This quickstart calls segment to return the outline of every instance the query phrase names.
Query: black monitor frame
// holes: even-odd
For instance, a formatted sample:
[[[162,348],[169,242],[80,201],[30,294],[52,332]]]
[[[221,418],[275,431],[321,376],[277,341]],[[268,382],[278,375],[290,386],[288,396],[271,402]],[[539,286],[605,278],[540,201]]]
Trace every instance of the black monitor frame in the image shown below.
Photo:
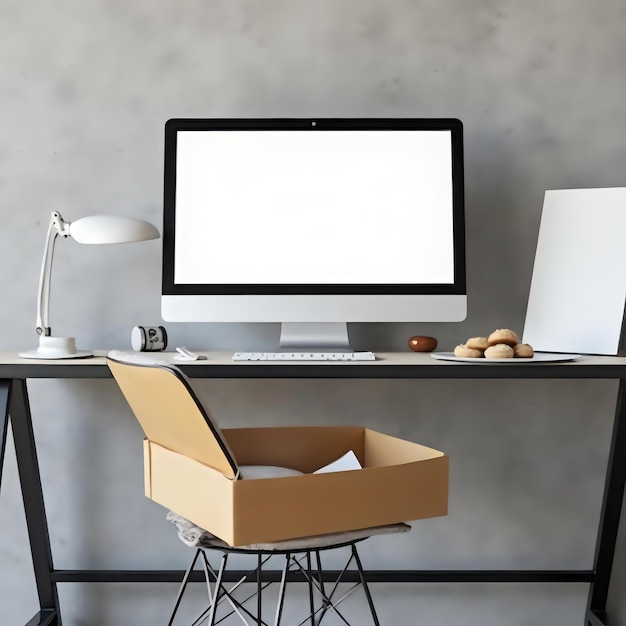
[[[465,229],[463,131],[462,121],[454,118],[302,118],[224,119],[176,118],[166,121],[165,129],[162,294],[169,295],[304,294],[417,294],[437,294],[466,295]],[[183,284],[174,282],[175,270],[174,266],[176,239],[176,171],[177,131],[195,131],[227,130],[238,131],[292,130],[318,132],[333,130],[349,131],[354,130],[442,130],[451,132],[453,200],[454,260],[454,281],[448,284],[260,284]]]

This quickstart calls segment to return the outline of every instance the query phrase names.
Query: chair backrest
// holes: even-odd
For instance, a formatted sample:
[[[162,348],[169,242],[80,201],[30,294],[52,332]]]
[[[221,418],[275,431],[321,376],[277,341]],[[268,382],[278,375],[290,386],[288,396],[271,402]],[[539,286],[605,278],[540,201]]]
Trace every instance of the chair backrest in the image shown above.
[[[107,356],[107,364],[134,414],[148,439],[168,449],[192,458],[219,471],[228,478],[238,479],[239,473],[235,457],[219,427],[202,405],[193,391],[184,373],[176,366],[138,355],[131,355],[118,351],[112,351]]]

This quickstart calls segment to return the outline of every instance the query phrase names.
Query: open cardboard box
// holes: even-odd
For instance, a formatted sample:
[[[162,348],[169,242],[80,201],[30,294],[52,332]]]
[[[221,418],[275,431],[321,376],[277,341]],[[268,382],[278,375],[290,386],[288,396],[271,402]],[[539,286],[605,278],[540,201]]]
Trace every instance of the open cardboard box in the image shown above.
[[[301,470],[305,475],[275,478],[232,480],[213,468],[210,456],[197,460],[171,450],[164,441],[159,444],[146,438],[144,444],[146,496],[171,509],[234,546],[296,538],[446,515],[448,498],[448,457],[439,451],[362,427],[280,427],[229,429],[221,430],[240,465],[276,465]],[[320,474],[311,473],[349,451],[354,451],[364,469]]]

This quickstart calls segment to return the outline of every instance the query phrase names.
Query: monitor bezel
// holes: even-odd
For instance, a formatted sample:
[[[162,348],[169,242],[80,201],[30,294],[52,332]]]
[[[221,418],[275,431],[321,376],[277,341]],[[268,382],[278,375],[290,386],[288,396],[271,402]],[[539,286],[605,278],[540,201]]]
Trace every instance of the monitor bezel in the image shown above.
[[[229,118],[172,118],[165,123],[162,285],[162,295],[466,295],[465,226],[463,132],[462,121],[454,118]],[[365,130],[371,131],[384,130],[436,130],[451,131],[452,166],[454,278],[452,283],[412,284],[271,284],[267,283],[243,284],[192,284],[175,282],[176,210],[176,176],[177,132],[182,131],[215,131],[241,131],[294,130],[311,132]]]

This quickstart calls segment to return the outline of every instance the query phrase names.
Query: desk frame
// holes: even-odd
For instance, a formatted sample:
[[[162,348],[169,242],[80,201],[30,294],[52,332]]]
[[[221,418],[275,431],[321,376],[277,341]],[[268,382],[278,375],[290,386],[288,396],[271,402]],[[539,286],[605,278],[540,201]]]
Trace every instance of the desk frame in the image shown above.
[[[354,379],[617,379],[619,384],[593,568],[586,570],[369,570],[367,582],[582,582],[590,584],[584,626],[606,626],[608,618],[606,608],[626,478],[626,358],[608,357],[583,357],[579,361],[554,364],[525,363],[484,365],[435,361],[427,355],[381,354],[376,362],[346,363],[234,363],[225,355],[209,355],[209,360],[184,364],[180,367],[192,378]],[[184,572],[176,570],[58,570],[54,568],[28,396],[27,379],[38,378],[102,379],[112,377],[102,357],[84,360],[54,361],[28,361],[5,353],[0,356],[0,487],[9,420],[11,423],[40,609],[25,626],[61,626],[61,614],[56,584],[66,582],[180,582]],[[278,572],[267,572],[265,580],[277,580]],[[237,581],[241,572],[230,572],[230,578]],[[201,580],[200,572],[196,572],[192,580]],[[328,571],[329,580],[337,573]],[[294,572],[293,580],[301,579]]]

